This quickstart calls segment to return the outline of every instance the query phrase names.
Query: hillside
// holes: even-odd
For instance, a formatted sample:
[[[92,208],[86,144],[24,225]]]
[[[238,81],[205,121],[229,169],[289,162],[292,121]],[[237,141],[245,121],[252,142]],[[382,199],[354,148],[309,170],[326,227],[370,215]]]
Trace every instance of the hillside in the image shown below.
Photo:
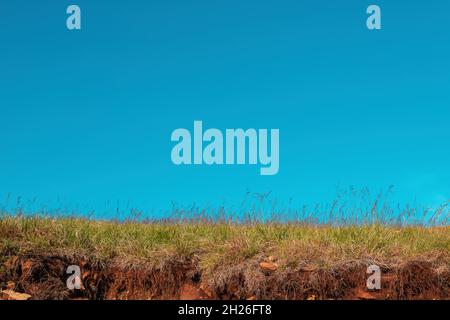
[[[13,217],[4,215],[0,220],[0,289],[29,294],[32,299],[304,299],[450,299],[450,227],[398,227],[375,224],[364,226],[329,226],[293,224],[243,224],[198,222],[194,223],[152,223],[97,221],[74,218]],[[367,268],[372,264],[381,268],[381,290],[371,291],[366,288]],[[65,284],[69,276],[66,272],[69,265],[80,266],[82,286],[80,290],[69,290]]]

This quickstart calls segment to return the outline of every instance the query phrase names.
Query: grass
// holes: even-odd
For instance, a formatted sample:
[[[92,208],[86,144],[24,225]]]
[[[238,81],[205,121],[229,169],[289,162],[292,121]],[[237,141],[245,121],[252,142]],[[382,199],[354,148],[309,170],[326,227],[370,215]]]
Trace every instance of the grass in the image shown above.
[[[3,215],[0,219],[0,252],[13,251],[17,254],[31,252],[58,252],[96,257],[100,259],[120,259],[124,261],[144,261],[158,265],[165,257],[175,255],[198,259],[200,267],[206,272],[225,265],[238,264],[250,259],[261,259],[274,255],[283,266],[315,265],[325,268],[350,261],[361,260],[377,261],[382,264],[397,264],[403,261],[417,258],[433,260],[437,258],[445,264],[450,265],[450,227],[434,227],[412,226],[398,227],[379,224],[348,226],[311,225],[291,223],[256,223],[246,224],[195,222],[187,223],[173,223],[155,222],[151,223],[99,221],[79,218],[52,218],[36,216],[17,216]]]

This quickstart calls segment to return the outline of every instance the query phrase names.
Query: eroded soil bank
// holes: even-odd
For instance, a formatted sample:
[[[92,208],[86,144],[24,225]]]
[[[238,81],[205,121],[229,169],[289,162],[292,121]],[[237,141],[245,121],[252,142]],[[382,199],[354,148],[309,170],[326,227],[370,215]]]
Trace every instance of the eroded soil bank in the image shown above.
[[[198,258],[192,257],[172,256],[157,264],[145,262],[130,262],[111,259],[106,261],[77,256],[68,256],[55,253],[16,255],[3,252],[0,267],[0,290],[28,294],[31,299],[231,299],[310,299],[450,299],[450,267],[437,260],[433,261],[416,259],[394,266],[380,264],[381,270],[381,290],[371,291],[367,289],[367,268],[373,261],[350,261],[331,268],[322,268],[317,266],[295,267],[279,264],[275,257],[263,257],[253,258],[238,264],[220,267],[208,274],[202,274]],[[80,290],[68,290],[67,280],[70,276],[67,272],[67,268],[72,265],[80,266],[82,286]]]

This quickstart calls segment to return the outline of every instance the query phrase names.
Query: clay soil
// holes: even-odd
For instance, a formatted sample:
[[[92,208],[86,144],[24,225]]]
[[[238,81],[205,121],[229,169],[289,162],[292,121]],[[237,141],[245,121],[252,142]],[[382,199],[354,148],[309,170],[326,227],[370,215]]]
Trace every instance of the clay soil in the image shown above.
[[[117,261],[94,261],[81,257],[50,254],[29,255],[20,256],[12,255],[7,257],[1,267],[0,282],[2,289],[10,288],[17,292],[26,293],[33,299],[125,299],[172,299],[193,300],[212,299],[237,299],[248,300],[271,299],[306,300],[327,299],[365,300],[382,299],[450,299],[450,272],[441,268],[436,268],[431,261],[410,261],[394,268],[384,266],[382,271],[381,290],[372,291],[367,289],[366,282],[368,276],[366,264],[361,261],[348,263],[329,269],[274,268],[270,270],[262,268],[259,260],[250,260],[213,275],[201,275],[199,261],[175,256],[156,267],[149,267],[144,264],[127,265]],[[81,269],[82,288],[78,290],[68,290],[66,283],[69,276],[66,272],[68,265],[78,265]]]

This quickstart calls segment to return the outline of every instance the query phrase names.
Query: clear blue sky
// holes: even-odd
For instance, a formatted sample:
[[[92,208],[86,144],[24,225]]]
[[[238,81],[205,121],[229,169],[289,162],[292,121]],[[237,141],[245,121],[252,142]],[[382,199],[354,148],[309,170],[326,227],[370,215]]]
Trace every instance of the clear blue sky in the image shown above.
[[[86,1],[25,1],[1,0],[0,5],[0,198],[21,196],[49,206],[65,205],[103,210],[109,201],[146,210],[170,208],[171,203],[236,204],[243,199],[246,191],[259,192],[272,191],[272,196],[282,201],[291,198],[297,203],[331,202],[338,186],[368,187],[373,193],[395,185],[394,198],[400,202],[417,202],[426,206],[434,206],[450,198],[450,45],[449,2],[438,0],[380,1],[290,1],[242,0],[212,1]],[[191,128],[194,120],[203,120],[204,126],[220,128],[280,128],[280,173],[275,176],[259,176],[259,168],[250,166],[176,167],[170,161],[170,133],[178,127]],[[372,2],[382,7],[382,30],[375,32],[366,29],[366,7]],[[68,31],[65,24],[67,7],[70,3],[80,5],[82,12],[82,31]]]

